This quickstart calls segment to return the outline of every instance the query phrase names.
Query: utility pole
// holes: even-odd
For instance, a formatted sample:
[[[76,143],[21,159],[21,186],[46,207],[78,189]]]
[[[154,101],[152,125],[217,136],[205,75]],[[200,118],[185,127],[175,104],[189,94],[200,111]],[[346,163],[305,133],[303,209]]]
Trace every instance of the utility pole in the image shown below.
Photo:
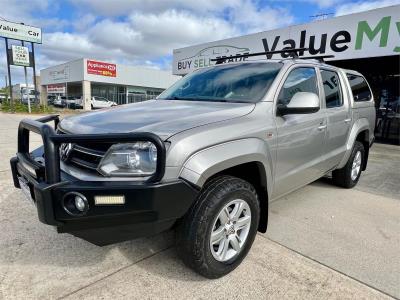
[[[38,103],[38,97],[37,99],[39,92],[38,94],[37,85],[36,72],[35,59],[34,44],[35,43],[31,42],[32,56],[33,77],[34,85],[35,99],[35,103]],[[47,105],[47,103],[44,104]]]
[[[8,102],[9,101],[8,94],[8,86],[7,79],[8,81],[7,76],[6,74],[5,76],[5,89],[7,97],[6,101]]]
[[[28,81],[27,72],[27,68],[28,67],[24,66],[25,86],[26,84],[25,89],[25,94],[27,99],[28,109],[29,115],[31,112],[31,106],[29,94],[28,87]],[[24,41],[22,41],[22,46],[24,46]]]
[[[10,67],[10,60],[8,50],[8,38],[5,38],[6,52],[7,62],[8,76],[9,90],[10,100],[11,108],[11,112],[14,112],[14,104],[12,92],[11,74]]]

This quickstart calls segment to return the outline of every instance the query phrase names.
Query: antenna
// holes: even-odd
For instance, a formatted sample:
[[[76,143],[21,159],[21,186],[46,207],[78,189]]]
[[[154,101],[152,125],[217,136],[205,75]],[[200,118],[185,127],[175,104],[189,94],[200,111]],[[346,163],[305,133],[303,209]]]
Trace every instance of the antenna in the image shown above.
[[[333,13],[322,13],[318,14],[310,16],[308,17],[312,18],[317,21],[319,20],[323,20],[327,19],[330,15],[333,15]]]

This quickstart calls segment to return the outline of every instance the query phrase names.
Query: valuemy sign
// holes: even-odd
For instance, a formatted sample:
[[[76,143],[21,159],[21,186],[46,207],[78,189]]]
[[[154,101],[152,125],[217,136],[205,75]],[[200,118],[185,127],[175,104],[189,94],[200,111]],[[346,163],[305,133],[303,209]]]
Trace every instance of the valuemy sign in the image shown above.
[[[91,60],[87,60],[87,73],[90,74],[105,76],[112,77],[116,77],[117,71],[116,65],[114,64],[97,61]]]
[[[42,33],[41,28],[20,24],[2,20],[0,20],[0,36],[3,37],[18,40],[26,41],[36,43],[42,43]]]
[[[254,34],[175,50],[173,54],[173,74],[182,75],[202,67],[213,65],[212,58],[226,57],[228,62],[243,60],[246,58],[228,59],[232,56],[249,53],[296,48],[309,48],[309,50],[298,54],[302,56],[323,55],[334,55],[333,60],[341,60],[359,58],[395,55],[400,55],[400,5],[388,7],[369,11],[361,13],[343,16],[301,25]],[[288,53],[269,55],[267,58],[288,58]]]
[[[15,45],[12,45],[12,60],[14,65],[23,66],[30,66],[30,61],[29,50],[27,47]]]

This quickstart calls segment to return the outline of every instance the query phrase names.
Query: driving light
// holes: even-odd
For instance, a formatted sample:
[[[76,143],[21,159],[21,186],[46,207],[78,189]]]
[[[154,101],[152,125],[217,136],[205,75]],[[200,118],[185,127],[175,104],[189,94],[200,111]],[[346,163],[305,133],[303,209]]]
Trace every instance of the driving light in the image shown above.
[[[69,215],[74,216],[81,216],[86,214],[89,209],[89,205],[87,200],[86,197],[79,193],[75,192],[71,192],[66,194],[63,198],[62,205],[64,209]]]
[[[105,176],[149,176],[155,173],[157,164],[157,148],[153,143],[149,142],[139,141],[140,142],[117,144],[111,146],[101,161],[98,167],[98,171]]]
[[[75,199],[75,206],[77,209],[78,210],[82,212],[85,210],[85,204],[84,200],[80,196],[76,196]]]
[[[118,205],[125,204],[125,197],[123,196],[95,196],[95,205]]]

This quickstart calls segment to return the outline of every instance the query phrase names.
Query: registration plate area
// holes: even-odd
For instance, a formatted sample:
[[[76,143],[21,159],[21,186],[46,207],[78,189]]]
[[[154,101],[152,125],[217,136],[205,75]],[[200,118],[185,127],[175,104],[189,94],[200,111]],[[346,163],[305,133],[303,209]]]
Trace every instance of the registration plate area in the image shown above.
[[[27,180],[23,177],[18,177],[19,184],[22,191],[26,199],[32,204],[34,204],[34,198],[33,200],[31,189],[29,185],[28,180]]]

